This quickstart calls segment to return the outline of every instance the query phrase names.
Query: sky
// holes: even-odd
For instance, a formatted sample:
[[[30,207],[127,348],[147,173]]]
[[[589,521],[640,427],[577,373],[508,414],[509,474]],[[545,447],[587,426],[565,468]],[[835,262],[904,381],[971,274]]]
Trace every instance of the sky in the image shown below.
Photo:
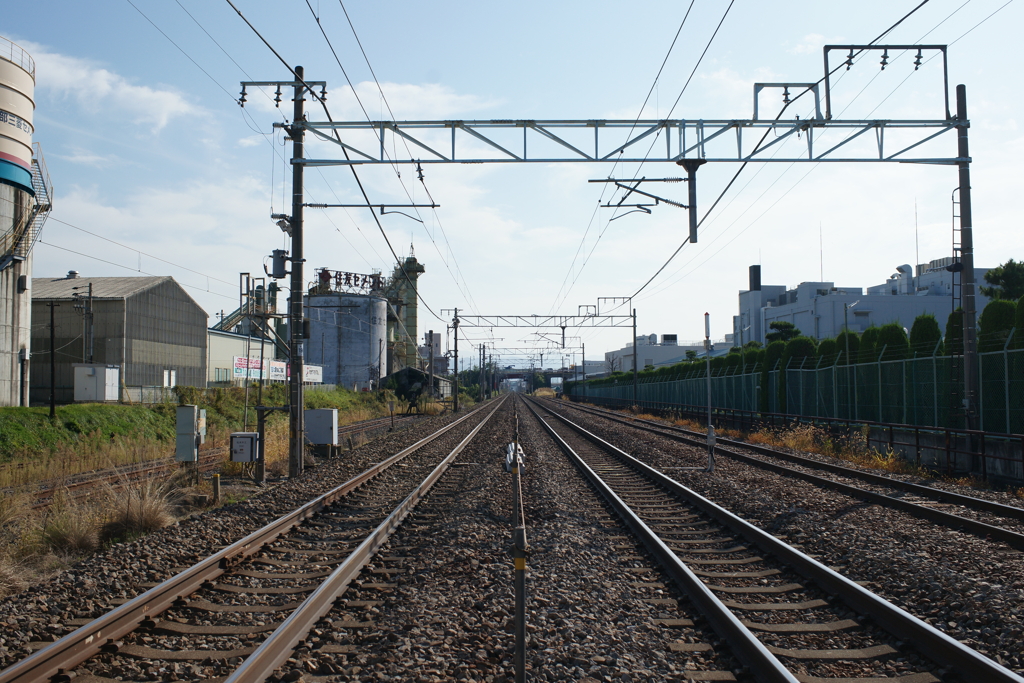
[[[640,10],[605,1],[548,3],[366,2],[232,0],[259,35],[224,0],[54,0],[11,5],[0,17],[0,34],[27,49],[37,62],[35,128],[55,190],[54,207],[35,252],[34,276],[58,277],[73,269],[87,276],[173,275],[211,316],[237,308],[239,272],[261,274],[268,254],[288,244],[269,214],[290,212],[290,152],[274,125],[291,117],[290,94],[276,110],[271,93],[250,89],[244,110],[236,102],[242,80],[291,80],[281,60],[304,67],[306,80],[327,81],[327,106],[334,120],[751,118],[754,82],[814,82],[823,76],[822,45],[869,43],[921,2],[812,3],[795,12],[788,5],[747,1],[644,2]],[[422,182],[411,164],[358,167],[358,175],[372,203],[438,203],[440,207],[377,217],[398,257],[414,253],[424,266],[419,332],[444,331],[456,306],[466,315],[574,315],[601,297],[634,297],[639,334],[677,334],[680,341],[702,339],[707,311],[715,340],[732,331],[738,291],[747,287],[747,266],[760,263],[765,285],[824,280],[860,288],[883,283],[900,263],[925,263],[951,254],[951,192],[957,184],[956,167],[913,164],[750,163],[725,191],[739,164],[708,163],[698,175],[699,241],[684,246],[659,276],[643,287],[687,236],[687,211],[663,204],[647,215],[598,207],[619,197],[594,178],[680,177],[681,169],[665,161],[642,164],[425,164]],[[1024,258],[1024,230],[1020,229],[1021,79],[1024,56],[1016,46],[1024,2],[999,0],[930,0],[885,37],[888,44],[948,44],[950,99],[957,83],[967,86],[976,259],[979,268]],[[893,53],[885,71],[870,52],[833,82],[833,107],[843,119],[934,119],[944,117],[941,59],[913,68],[913,54]],[[378,225],[367,209],[306,209],[307,281],[315,269],[390,273],[394,260]],[[525,347],[550,346],[558,330],[463,329],[469,344],[489,343],[504,364],[527,364]],[[306,169],[307,202],[362,203],[362,195],[347,167]],[[568,330],[568,348],[585,344],[588,360],[631,342],[631,329]],[[685,203],[685,184],[646,184],[647,191]],[[955,136],[947,134],[926,147],[938,156],[955,157]],[[312,142],[308,157],[337,158],[330,144]],[[761,94],[762,110],[782,108],[778,91]],[[800,101],[785,116],[810,117],[812,103]],[[324,121],[324,110],[311,100],[306,105],[308,120]],[[794,155],[804,142],[796,139],[780,152]],[[476,358],[460,341],[460,356]]]

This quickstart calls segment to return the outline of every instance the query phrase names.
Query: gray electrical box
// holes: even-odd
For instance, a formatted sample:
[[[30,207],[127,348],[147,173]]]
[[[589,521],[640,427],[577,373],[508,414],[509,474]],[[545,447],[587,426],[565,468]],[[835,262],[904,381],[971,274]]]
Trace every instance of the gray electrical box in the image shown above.
[[[256,432],[235,432],[230,435],[230,460],[233,462],[254,462],[258,461],[259,455],[259,434]]]
[[[314,445],[338,445],[338,426],[337,409],[308,409],[304,411],[305,433],[307,442]]]
[[[176,417],[176,445],[175,460],[181,462],[197,462],[199,439],[199,412],[196,405],[177,406]]]

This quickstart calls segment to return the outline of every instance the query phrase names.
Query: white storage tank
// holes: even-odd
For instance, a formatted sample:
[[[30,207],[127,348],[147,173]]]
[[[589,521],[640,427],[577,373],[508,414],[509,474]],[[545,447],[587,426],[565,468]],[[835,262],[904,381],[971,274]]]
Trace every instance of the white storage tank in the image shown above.
[[[383,375],[382,360],[386,358],[387,300],[377,295],[334,292],[309,294],[307,298],[307,316],[310,321],[310,337],[307,342],[305,362],[323,367],[323,383],[339,385],[351,389],[371,383],[375,386]]]
[[[43,217],[33,213],[38,198],[41,206],[48,206],[47,189],[40,184],[44,197],[37,198],[33,180],[33,126],[35,65],[30,55],[19,46],[0,36],[0,311],[4,312],[0,320],[0,406],[28,405],[29,365],[31,322],[31,249]]]

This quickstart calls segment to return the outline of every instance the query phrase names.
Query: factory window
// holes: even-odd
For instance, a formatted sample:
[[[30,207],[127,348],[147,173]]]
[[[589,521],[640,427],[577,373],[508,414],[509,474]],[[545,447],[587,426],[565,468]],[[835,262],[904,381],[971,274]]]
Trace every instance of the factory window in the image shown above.
[[[170,369],[165,369],[163,373],[163,387],[173,387],[177,384],[176,377],[176,370]]]

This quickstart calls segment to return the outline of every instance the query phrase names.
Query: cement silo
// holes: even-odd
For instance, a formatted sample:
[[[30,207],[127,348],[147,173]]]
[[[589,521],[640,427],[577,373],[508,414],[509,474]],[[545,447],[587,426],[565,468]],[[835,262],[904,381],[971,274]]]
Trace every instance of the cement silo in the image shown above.
[[[387,300],[376,294],[381,281],[378,275],[368,276],[320,269],[318,273],[318,284],[312,288],[306,298],[307,316],[310,322],[310,333],[306,349],[305,363],[323,366],[323,383],[336,384],[351,389],[375,388],[382,375],[382,356],[386,358],[387,312]]]
[[[35,65],[30,55],[14,43],[0,36],[0,406],[28,404],[31,315],[31,277],[32,251],[50,207],[51,189],[39,149],[32,141],[33,128]]]

